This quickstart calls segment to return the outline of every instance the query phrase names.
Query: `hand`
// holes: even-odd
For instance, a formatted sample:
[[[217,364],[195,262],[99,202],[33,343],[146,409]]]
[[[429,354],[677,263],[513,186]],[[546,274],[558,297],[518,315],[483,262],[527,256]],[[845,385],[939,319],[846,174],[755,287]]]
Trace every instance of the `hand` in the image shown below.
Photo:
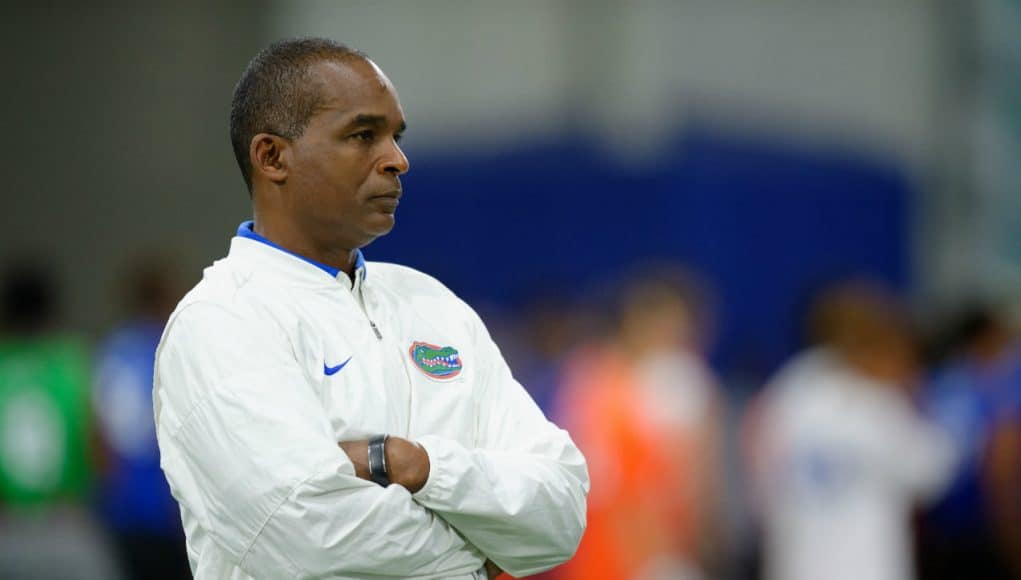
[[[337,443],[340,447],[347,455],[354,466],[356,477],[371,481],[370,473],[368,463],[368,440],[356,440],[354,441],[348,441]]]
[[[485,568],[487,575],[490,580],[497,578],[501,574],[503,573],[503,570],[490,560],[486,560],[485,564]]]
[[[430,473],[430,461],[427,453],[421,445],[413,441],[399,437],[389,436],[386,445],[386,461],[391,482],[401,485],[413,493],[417,492],[425,485]]]
[[[386,459],[388,475],[391,483],[401,485],[413,493],[417,492],[426,484],[430,471],[430,464],[428,454],[422,446],[410,440],[390,435],[386,443]],[[355,468],[355,475],[361,479],[370,480],[368,461],[368,440],[356,440],[342,442],[338,444],[351,460]]]

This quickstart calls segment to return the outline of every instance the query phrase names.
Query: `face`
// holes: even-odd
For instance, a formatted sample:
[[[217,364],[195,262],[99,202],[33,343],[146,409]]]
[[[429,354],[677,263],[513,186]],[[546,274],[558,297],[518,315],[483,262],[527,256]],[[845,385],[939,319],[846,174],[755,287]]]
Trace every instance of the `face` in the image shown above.
[[[395,222],[395,212],[402,194],[400,175],[408,171],[408,161],[398,144],[405,127],[404,115],[392,84],[375,64],[360,58],[350,58],[341,63],[325,62],[314,65],[313,72],[319,81],[325,98],[323,105],[312,117],[302,135],[291,143],[285,152],[287,171],[282,202],[293,221],[317,244],[325,248],[359,249],[392,229]]]

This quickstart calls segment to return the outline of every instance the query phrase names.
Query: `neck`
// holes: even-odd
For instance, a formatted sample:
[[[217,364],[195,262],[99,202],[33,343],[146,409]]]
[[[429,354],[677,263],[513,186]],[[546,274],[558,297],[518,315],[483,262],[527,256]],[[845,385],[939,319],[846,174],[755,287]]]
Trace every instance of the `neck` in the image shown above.
[[[336,268],[346,273],[349,277],[353,276],[357,255],[357,248],[341,248],[314,239],[293,221],[281,219],[276,219],[270,214],[259,212],[257,208],[254,213],[254,231],[258,234],[289,251],[319,263]]]

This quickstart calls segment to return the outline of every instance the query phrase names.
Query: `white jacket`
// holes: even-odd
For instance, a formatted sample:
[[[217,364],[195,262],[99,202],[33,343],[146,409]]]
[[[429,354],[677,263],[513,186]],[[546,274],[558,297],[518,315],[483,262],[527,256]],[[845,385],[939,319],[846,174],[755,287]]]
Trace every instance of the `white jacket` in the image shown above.
[[[203,280],[181,301],[168,324],[156,356],[154,403],[162,465],[182,512],[192,570],[197,580],[232,578],[475,578],[487,557],[516,577],[555,567],[574,553],[585,525],[585,500],[589,484],[584,458],[566,433],[548,421],[511,373],[477,314],[435,279],[403,266],[359,261],[353,288],[347,276],[256,239],[244,223],[225,258],[205,270]],[[427,450],[432,470],[424,487],[413,495],[397,484],[385,488],[355,477],[352,463],[336,443],[384,432],[415,440]]]

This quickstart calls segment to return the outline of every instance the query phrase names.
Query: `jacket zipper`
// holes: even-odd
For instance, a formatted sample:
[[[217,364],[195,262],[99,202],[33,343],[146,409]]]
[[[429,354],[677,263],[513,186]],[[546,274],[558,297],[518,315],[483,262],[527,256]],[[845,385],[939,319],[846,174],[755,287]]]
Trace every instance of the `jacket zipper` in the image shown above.
[[[354,300],[358,305],[364,316],[368,322],[377,340],[382,341],[383,337],[379,329],[370,316],[364,303],[364,290],[356,285],[357,286],[352,288],[353,291],[351,295]],[[361,293],[363,297],[355,296],[354,292]]]
[[[404,371],[407,382],[408,394],[408,410],[404,436],[410,438],[412,418],[414,406],[414,389],[409,370],[403,360],[403,353],[399,347],[397,349],[398,356],[402,363],[401,367]],[[376,324],[371,318],[365,305],[364,300],[360,300],[356,296],[352,296],[358,304],[378,341],[384,342],[382,334]],[[360,291],[364,293],[363,287]]]

